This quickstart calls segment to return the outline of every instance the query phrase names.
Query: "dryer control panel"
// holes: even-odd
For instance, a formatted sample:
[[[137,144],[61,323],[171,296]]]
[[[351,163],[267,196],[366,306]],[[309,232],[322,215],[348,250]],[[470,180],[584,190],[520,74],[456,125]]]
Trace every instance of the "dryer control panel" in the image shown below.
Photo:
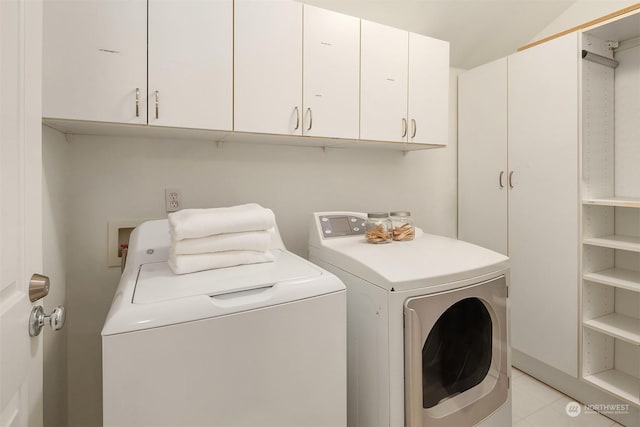
[[[324,238],[341,237],[345,236],[362,235],[364,234],[364,229],[366,219],[362,217],[350,215],[339,215],[330,214],[326,215],[321,215],[317,216]]]

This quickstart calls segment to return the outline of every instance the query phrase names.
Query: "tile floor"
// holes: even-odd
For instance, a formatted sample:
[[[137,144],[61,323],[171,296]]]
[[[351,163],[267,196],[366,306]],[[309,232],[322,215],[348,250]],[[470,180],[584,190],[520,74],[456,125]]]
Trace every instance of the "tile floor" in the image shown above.
[[[573,427],[577,426],[598,427],[621,426],[609,418],[596,413],[582,413],[576,417],[569,417],[566,412],[566,407],[573,399],[520,371],[513,367],[512,376],[512,393],[513,427]]]

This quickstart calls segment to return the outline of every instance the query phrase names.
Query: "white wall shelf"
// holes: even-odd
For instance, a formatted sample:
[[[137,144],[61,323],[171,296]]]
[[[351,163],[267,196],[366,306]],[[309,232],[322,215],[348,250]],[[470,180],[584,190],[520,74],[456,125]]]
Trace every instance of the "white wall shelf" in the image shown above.
[[[582,94],[581,159],[582,268],[581,313],[582,378],[588,383],[636,406],[640,406],[640,265],[640,173],[638,163],[640,134],[635,117],[640,108],[640,99],[637,95],[640,88],[640,46],[610,50],[608,43],[613,40],[622,44],[640,35],[639,12],[583,31],[582,48],[616,60],[618,64],[617,69],[587,61],[581,61]]]
[[[582,200],[584,205],[608,206],[621,207],[640,208],[640,198],[620,197],[608,197],[604,198],[590,198]]]
[[[583,243],[587,245],[597,246],[636,252],[640,252],[640,237],[613,235],[608,236],[583,238]]]
[[[43,118],[43,124],[61,132],[73,139],[73,135],[85,135],[173,139],[204,140],[219,143],[240,143],[280,145],[306,147],[353,149],[372,149],[405,152],[446,147],[442,145],[412,143],[408,142],[389,142],[358,139],[326,138],[296,135],[281,135],[257,133],[180,128],[164,126],[150,126],[142,124],[130,124],[98,122],[79,120],[57,119]]]
[[[602,372],[584,377],[585,381],[589,382],[602,389],[618,396],[636,405],[640,405],[640,398],[638,388],[638,380],[637,378],[615,369],[611,369]]]
[[[583,276],[585,280],[637,292],[640,292],[640,272],[638,271],[629,270],[618,268],[614,268],[586,274]]]
[[[634,318],[616,313],[612,313],[607,315],[593,319],[585,321],[584,326],[597,331],[622,340],[634,345],[640,345],[640,319]]]

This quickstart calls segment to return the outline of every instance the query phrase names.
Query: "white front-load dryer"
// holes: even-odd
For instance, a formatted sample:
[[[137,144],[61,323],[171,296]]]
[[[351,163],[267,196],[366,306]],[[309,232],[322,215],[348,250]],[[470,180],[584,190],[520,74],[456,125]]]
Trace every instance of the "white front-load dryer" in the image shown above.
[[[127,262],[102,332],[103,356],[103,426],[346,426],[346,298],[344,286],[336,276],[286,250],[276,230],[273,234],[275,262],[217,269],[176,276],[168,269],[169,237],[167,220],[147,222],[135,229],[131,237]]]
[[[363,233],[366,214],[354,212],[323,212],[313,214],[309,237],[309,260],[339,276],[347,288],[348,394],[348,423],[349,427],[511,426],[510,360],[508,287],[509,283],[508,257],[462,241],[423,233],[417,228],[415,240],[377,244],[366,243]]]

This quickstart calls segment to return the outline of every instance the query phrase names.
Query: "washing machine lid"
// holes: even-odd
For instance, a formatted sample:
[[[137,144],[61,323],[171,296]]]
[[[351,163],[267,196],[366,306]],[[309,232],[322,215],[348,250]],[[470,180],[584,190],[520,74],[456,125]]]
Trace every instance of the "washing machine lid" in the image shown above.
[[[315,266],[288,252],[280,250],[275,250],[276,261],[271,262],[216,269],[181,275],[175,275],[170,269],[167,262],[141,264],[136,282],[133,300],[133,304],[147,304],[200,295],[214,296],[234,293],[269,287],[279,282],[308,279],[320,276],[322,272]]]
[[[310,256],[312,260],[316,259],[324,261],[385,289],[398,291],[459,281],[495,272],[508,267],[508,257],[493,251],[462,241],[435,235],[426,234],[412,241],[395,242],[384,244],[369,244],[361,237],[325,239],[319,247],[310,246]]]
[[[102,337],[157,328],[177,324],[210,319],[293,303],[303,304],[316,298],[345,292],[344,284],[334,275],[286,250],[275,249],[275,262],[217,269],[182,275],[176,275],[170,270],[166,261],[153,262],[141,264],[137,270],[131,267],[125,269],[102,330]]]

